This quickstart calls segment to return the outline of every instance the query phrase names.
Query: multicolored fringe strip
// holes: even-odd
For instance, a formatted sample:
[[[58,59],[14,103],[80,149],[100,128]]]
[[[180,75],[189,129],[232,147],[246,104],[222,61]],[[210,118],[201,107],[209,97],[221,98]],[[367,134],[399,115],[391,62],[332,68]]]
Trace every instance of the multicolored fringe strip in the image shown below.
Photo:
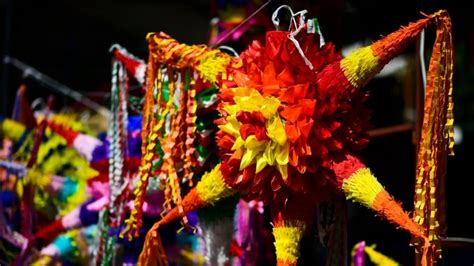
[[[440,207],[444,199],[440,199],[440,178],[446,175],[445,162],[447,154],[454,155],[453,102],[452,98],[453,86],[453,56],[452,29],[450,17],[446,11],[441,11],[433,15],[429,16],[430,20],[436,23],[436,38],[433,48],[427,78],[423,120],[417,158],[417,174],[415,188],[415,205],[414,220],[425,229],[425,236],[430,240],[432,247],[428,255],[428,261],[430,265],[434,264],[441,255],[440,235],[445,234],[444,224],[440,224],[440,217],[444,216],[445,209]]]
[[[181,44],[163,33],[148,34],[150,58],[148,63],[147,88],[143,113],[143,154],[139,180],[134,192],[136,200],[126,227],[122,234],[131,237],[142,227],[141,209],[149,177],[154,176],[159,178],[166,197],[164,206],[167,211],[176,205],[180,209],[182,188],[194,186],[195,175],[209,168],[210,154],[209,148],[213,148],[212,142],[213,130],[205,125],[204,119],[210,115],[212,107],[216,99],[211,96],[214,91],[211,87],[221,73],[225,73],[225,67],[231,60],[230,56],[217,50],[210,49],[203,46],[189,46]],[[185,215],[183,217],[183,225],[187,223]]]

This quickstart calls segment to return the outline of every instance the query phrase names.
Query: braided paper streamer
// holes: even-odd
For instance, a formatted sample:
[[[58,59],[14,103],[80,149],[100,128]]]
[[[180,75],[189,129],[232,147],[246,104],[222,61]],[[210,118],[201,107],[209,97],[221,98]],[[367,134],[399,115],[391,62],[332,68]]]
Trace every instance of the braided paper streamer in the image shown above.
[[[188,83],[189,85],[187,95],[187,110],[185,122],[186,122],[186,138],[185,143],[186,147],[184,165],[183,167],[185,176],[188,178],[190,187],[193,186],[193,177],[194,173],[191,169],[196,166],[197,161],[195,155],[194,140],[196,129],[196,113],[197,107],[195,81],[194,79]],[[190,73],[186,71],[186,77],[189,78]]]
[[[167,209],[171,209],[171,203],[177,205],[181,213],[182,212],[181,203],[181,189],[180,185],[181,181],[178,176],[176,162],[179,157],[185,155],[183,148],[183,142],[180,141],[185,133],[181,122],[184,122],[184,117],[186,94],[184,90],[183,78],[180,72],[177,73],[176,82],[174,79],[174,70],[167,69],[168,81],[169,99],[166,107],[169,111],[168,119],[170,126],[170,130],[164,139],[165,141],[161,143],[163,148],[164,155],[160,178],[165,184],[165,195],[167,198],[165,202]],[[178,109],[175,115],[174,100],[176,94],[178,94]],[[187,224],[187,218],[183,215],[183,224]]]

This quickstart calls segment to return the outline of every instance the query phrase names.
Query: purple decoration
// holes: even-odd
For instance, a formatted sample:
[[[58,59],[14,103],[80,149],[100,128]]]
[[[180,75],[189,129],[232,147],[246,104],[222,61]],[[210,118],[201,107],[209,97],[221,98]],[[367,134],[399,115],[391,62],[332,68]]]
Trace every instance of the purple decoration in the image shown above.
[[[128,144],[129,156],[132,157],[141,157],[141,138],[139,134],[137,135],[139,136],[135,137],[129,136],[128,140]]]
[[[365,266],[365,258],[364,253],[365,245],[365,241],[362,241],[357,244],[357,246],[354,256],[354,266]]]
[[[92,198],[94,199],[91,199],[85,203],[81,205],[79,215],[81,223],[84,226],[89,226],[87,225],[97,224],[99,219],[99,213],[95,211],[90,210],[86,207],[90,204],[98,199]]]
[[[129,136],[128,140],[129,152],[129,156],[132,157],[141,157],[141,138],[139,134],[134,134],[139,136]],[[108,160],[109,156],[108,155],[109,148],[109,144],[108,140],[105,140],[102,145],[96,147],[92,153],[92,162],[104,160]]]
[[[108,158],[108,153],[109,147],[108,149],[109,144],[107,140],[105,140],[102,145],[98,146],[93,152],[92,154],[92,158],[91,162],[105,160],[109,159]]]
[[[128,131],[130,132],[141,131],[142,126],[141,122],[142,123],[141,115],[137,115],[133,116],[129,116],[128,119]]]
[[[16,194],[16,193],[9,191],[0,191],[0,195],[3,206],[4,207],[11,207],[18,203],[18,198]]]

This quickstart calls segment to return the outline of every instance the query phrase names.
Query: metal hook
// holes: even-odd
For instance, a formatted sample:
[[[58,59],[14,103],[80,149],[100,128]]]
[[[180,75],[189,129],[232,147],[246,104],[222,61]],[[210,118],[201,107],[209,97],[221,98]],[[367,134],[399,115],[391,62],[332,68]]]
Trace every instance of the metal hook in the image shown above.
[[[235,57],[239,57],[239,55],[234,48],[230,47],[231,46],[222,45],[217,48],[224,51],[228,51]]]

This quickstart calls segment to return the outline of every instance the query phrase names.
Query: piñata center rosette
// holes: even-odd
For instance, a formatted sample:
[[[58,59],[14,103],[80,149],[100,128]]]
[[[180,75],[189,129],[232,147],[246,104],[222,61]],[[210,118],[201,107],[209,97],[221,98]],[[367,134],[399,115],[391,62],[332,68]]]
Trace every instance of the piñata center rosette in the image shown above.
[[[229,68],[230,78],[222,83],[220,94],[221,102],[219,108],[222,117],[215,122],[219,125],[218,142],[221,149],[223,161],[221,170],[226,181],[230,186],[249,198],[262,200],[266,203],[279,204],[294,193],[311,195],[312,201],[316,202],[327,195],[331,189],[326,189],[329,180],[335,180],[330,162],[345,153],[360,149],[367,141],[364,133],[367,126],[367,112],[363,106],[366,94],[353,89],[345,89],[342,85],[329,91],[325,88],[319,88],[318,84],[327,84],[324,79],[339,79],[338,75],[319,77],[318,73],[326,66],[341,59],[340,54],[336,53],[332,44],[328,43],[320,47],[318,35],[302,33],[297,36],[301,49],[313,66],[312,70],[308,67],[292,41],[288,39],[288,32],[274,31],[267,34],[265,47],[256,41],[241,55],[241,64],[232,64]]]

